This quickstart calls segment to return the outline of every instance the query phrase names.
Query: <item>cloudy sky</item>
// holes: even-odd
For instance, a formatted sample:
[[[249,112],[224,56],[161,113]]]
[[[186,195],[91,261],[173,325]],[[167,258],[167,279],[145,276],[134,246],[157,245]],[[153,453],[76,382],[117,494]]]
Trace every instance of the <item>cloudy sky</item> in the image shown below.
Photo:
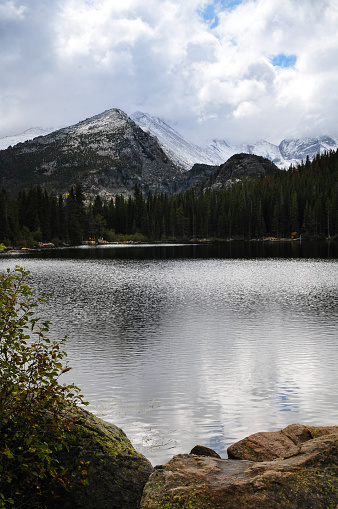
[[[139,110],[162,118],[192,141],[199,142],[216,137],[232,142],[266,140],[278,144],[283,138],[307,135],[338,134],[338,0],[23,0],[0,0],[0,137],[19,133],[30,127],[67,126],[116,106],[129,114]]]

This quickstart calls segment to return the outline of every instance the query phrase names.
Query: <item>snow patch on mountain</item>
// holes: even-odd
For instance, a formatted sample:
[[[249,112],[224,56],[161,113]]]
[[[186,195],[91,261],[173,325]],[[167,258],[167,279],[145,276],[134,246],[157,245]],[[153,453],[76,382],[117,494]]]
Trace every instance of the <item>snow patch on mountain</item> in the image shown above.
[[[265,141],[260,141],[252,145],[247,144],[237,145],[230,145],[224,140],[218,139],[214,139],[202,147],[193,144],[184,139],[181,135],[162,120],[156,117],[153,117],[146,113],[138,112],[131,115],[132,120],[148,133],[156,137],[161,147],[173,161],[188,171],[195,163],[213,165],[218,165],[222,164],[232,156],[239,153],[245,153],[263,156],[271,160],[280,168],[289,167],[291,162],[283,157],[278,146]],[[292,163],[297,162],[292,158]]]
[[[160,145],[170,158],[185,169],[189,170],[196,163],[214,165],[219,165],[224,163],[232,156],[239,153],[246,153],[261,156],[271,160],[280,169],[284,168],[288,169],[292,165],[296,165],[306,159],[307,155],[312,159],[318,153],[322,154],[323,152],[338,149],[338,137],[323,136],[314,138],[304,138],[292,140],[283,140],[278,146],[263,140],[257,142],[253,144],[231,145],[224,140],[216,139],[206,143],[205,147],[201,147],[190,143],[183,138],[180,134],[160,119],[141,112],[137,112],[130,116],[143,130],[156,137]]]
[[[128,115],[121,110],[117,109],[111,109],[99,114],[94,116],[88,119],[82,121],[68,128],[76,135],[87,134],[93,134],[101,132],[113,132],[125,127],[126,123],[130,122]]]
[[[28,141],[40,136],[44,136],[58,131],[67,132],[77,135],[87,134],[89,133],[94,134],[98,132],[108,132],[115,131],[123,127],[126,122],[131,122],[130,117],[122,111],[118,109],[112,109],[82,121],[70,127],[59,127],[41,128],[39,127],[31,128],[18,135],[8,136],[0,139],[0,150],[3,150],[11,146]]]
[[[288,168],[292,164],[297,164],[301,159],[298,161],[293,158],[287,159],[282,155],[279,147],[266,141],[262,140],[252,144],[229,145],[226,141],[217,139],[209,142],[209,146],[217,156],[222,158],[222,163],[226,162],[230,157],[236,154],[243,153],[255,155],[264,157],[272,161],[275,165],[281,169],[284,168]]]
[[[0,150],[4,150],[10,146],[13,146],[19,143],[22,143],[26,141],[31,140],[39,136],[44,136],[58,129],[54,127],[47,128],[35,127],[27,130],[22,133],[15,135],[11,136],[7,136],[3,138],[0,138]]]
[[[322,154],[326,151],[335,150],[338,148],[338,137],[322,136],[321,137],[311,138],[305,138],[293,140],[284,140],[280,143],[279,148],[282,155],[285,159],[290,159],[292,158],[298,160],[305,159],[307,154],[311,160],[318,154]]]
[[[229,145],[225,140],[223,140],[215,139],[210,142],[209,141],[208,147],[212,152],[216,158],[217,162],[219,159],[220,163],[212,163],[215,164],[222,164],[232,156],[237,153],[238,153],[237,147]]]
[[[208,148],[203,148],[188,142],[175,130],[162,120],[156,117],[151,117],[148,113],[136,112],[129,117],[140,127],[146,132],[156,138],[162,149],[175,164],[189,171],[196,162],[211,165],[220,164],[224,162],[220,156],[219,159],[212,149]]]

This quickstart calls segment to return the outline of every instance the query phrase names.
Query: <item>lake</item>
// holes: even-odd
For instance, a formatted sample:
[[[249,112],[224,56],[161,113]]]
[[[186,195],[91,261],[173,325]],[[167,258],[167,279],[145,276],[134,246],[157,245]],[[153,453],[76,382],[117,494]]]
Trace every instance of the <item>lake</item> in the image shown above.
[[[51,291],[55,294],[42,306],[39,314],[53,323],[51,338],[56,339],[68,334],[66,349],[72,369],[63,380],[74,381],[82,390],[90,404],[88,408],[98,416],[123,428],[137,450],[143,453],[154,465],[167,462],[175,453],[187,453],[197,444],[213,448],[224,458],[229,445],[253,432],[278,430],[292,423],[312,425],[338,425],[338,256],[336,243],[280,242],[248,243],[234,242],[214,245],[96,246],[5,254],[0,257],[0,271],[18,264],[31,271],[29,280],[39,292]]]

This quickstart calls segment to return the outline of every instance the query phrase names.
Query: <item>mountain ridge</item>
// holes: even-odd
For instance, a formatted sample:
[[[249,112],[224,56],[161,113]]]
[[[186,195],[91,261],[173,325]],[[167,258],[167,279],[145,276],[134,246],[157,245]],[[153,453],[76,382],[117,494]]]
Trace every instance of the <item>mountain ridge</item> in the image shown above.
[[[280,169],[284,168],[288,169],[292,165],[297,165],[308,156],[311,160],[319,153],[326,151],[338,149],[338,136],[323,135],[314,137],[290,138],[285,138],[277,145],[264,140],[249,144],[231,145],[225,140],[216,138],[208,141],[202,146],[189,142],[182,135],[163,120],[145,113],[138,111],[129,116],[123,112],[122,113],[134,122],[145,132],[156,138],[160,146],[174,164],[185,170],[190,170],[194,164],[207,164],[212,166],[221,165],[233,155],[240,153],[254,154],[269,159],[277,165]],[[31,128],[18,135],[8,136],[0,139],[0,150],[4,150],[10,146],[15,146],[20,143],[64,129],[68,129],[73,126],[61,128]],[[104,112],[84,120],[74,125],[84,127],[89,120],[92,126],[107,112]],[[120,110],[116,109],[106,111]]]
[[[137,184],[143,193],[156,192],[174,193],[185,190],[192,186],[201,189],[206,187],[217,188],[231,185],[235,179],[268,173],[273,166],[273,172],[281,168],[281,160],[295,164],[308,155],[311,159],[319,152],[338,148],[338,139],[329,137],[307,138],[296,140],[283,140],[279,146],[262,141],[252,145],[228,145],[225,140],[213,140],[206,149],[191,143],[162,120],[138,111],[130,117],[120,109],[113,108],[69,126],[15,145],[0,151],[0,186],[14,193],[38,184],[50,191],[65,193],[74,185],[80,184],[86,194],[110,197],[117,194],[132,195]],[[231,176],[221,168],[228,168],[227,161],[231,162]],[[32,129],[25,132],[31,136],[40,131]],[[237,170],[233,172],[233,163],[238,164]],[[291,159],[294,154],[299,158]]]
[[[275,165],[281,169],[288,169],[291,165],[295,166],[305,160],[307,155],[312,160],[318,152],[320,154],[326,151],[338,149],[338,137],[334,136],[324,135],[311,138],[307,137],[295,139],[287,138],[281,141],[279,145],[276,145],[264,140],[258,141],[252,144],[246,144],[232,145],[221,139],[216,139],[206,142],[205,146],[203,147],[188,142],[176,131],[162,120],[157,117],[153,117],[146,113],[136,112],[130,116],[141,128],[153,135],[157,138],[164,151],[169,150],[172,158],[177,161],[181,160],[184,169],[188,169],[186,163],[188,160],[198,164],[203,164],[218,165],[222,164],[232,156],[239,153],[246,153],[264,157],[271,160]],[[178,142],[176,146],[176,152],[173,148],[171,141],[174,135]],[[169,133],[165,132],[164,125],[170,129]]]
[[[38,184],[49,190],[66,193],[72,185],[81,184],[84,190],[91,194],[131,194],[136,184],[145,192],[150,191],[175,192],[177,186],[176,182],[182,171],[165,154],[155,138],[147,134],[122,111],[117,109],[111,109],[71,126],[60,129],[51,133],[0,151],[0,185],[7,189],[16,191]]]

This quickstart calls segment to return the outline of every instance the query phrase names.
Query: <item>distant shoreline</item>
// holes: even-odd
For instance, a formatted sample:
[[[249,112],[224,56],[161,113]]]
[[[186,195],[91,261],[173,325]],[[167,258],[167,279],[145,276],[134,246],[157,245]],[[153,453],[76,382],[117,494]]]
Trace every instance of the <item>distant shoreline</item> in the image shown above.
[[[58,249],[77,248],[87,246],[99,247],[102,246],[143,246],[148,245],[152,246],[183,245],[202,245],[222,243],[245,242],[249,243],[254,242],[261,243],[270,242],[274,243],[305,242],[337,242],[338,239],[334,238],[318,238],[314,239],[308,238],[299,238],[293,239],[289,238],[263,237],[265,238],[239,239],[202,239],[180,240],[158,241],[141,242],[139,241],[122,241],[118,242],[98,241],[85,241],[81,244],[75,245],[66,245],[66,244],[57,246],[50,242],[46,243],[39,243],[39,245],[32,247],[6,246],[0,250],[0,254],[5,254],[36,251],[44,251],[50,249]]]

